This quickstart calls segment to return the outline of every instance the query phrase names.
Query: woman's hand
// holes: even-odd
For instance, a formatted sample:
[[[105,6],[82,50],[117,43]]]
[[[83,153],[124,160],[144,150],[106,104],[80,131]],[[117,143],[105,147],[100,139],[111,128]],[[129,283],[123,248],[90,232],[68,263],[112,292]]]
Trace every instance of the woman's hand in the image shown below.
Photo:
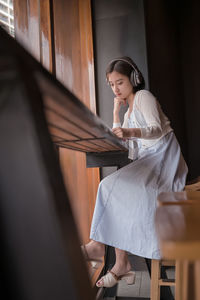
[[[114,114],[119,113],[120,109],[120,108],[122,105],[126,105],[126,99],[118,98],[120,97],[115,97],[114,100],[114,105],[113,112]]]
[[[115,97],[114,100],[113,116],[113,123],[119,123],[120,121],[119,114],[120,108],[122,105],[126,105],[126,99],[118,98],[120,97]]]
[[[116,127],[118,128],[114,128],[113,127],[112,132],[115,134],[120,138],[125,140],[126,139],[133,137],[135,137],[140,138],[141,136],[141,132],[139,128],[126,128]]]
[[[119,137],[119,138],[124,139],[131,137],[130,133],[131,135],[131,133],[129,128],[125,128],[117,127],[115,128],[113,128],[112,131],[113,133]]]

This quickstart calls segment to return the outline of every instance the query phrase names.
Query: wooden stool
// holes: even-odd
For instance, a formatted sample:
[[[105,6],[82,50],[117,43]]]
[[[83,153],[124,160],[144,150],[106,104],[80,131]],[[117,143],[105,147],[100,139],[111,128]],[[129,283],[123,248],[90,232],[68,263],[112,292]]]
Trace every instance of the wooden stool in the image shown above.
[[[170,280],[162,279],[161,276],[161,267],[164,266],[175,266],[175,261],[173,260],[158,260],[152,259],[151,264],[151,294],[150,299],[153,300],[160,300],[160,290],[161,286],[175,286],[175,280]],[[174,269],[177,270],[177,269],[178,268]],[[176,279],[176,276],[175,277]]]
[[[175,300],[200,300],[200,289],[199,285],[200,279],[200,235],[199,231],[200,225],[200,205],[165,205],[167,206],[158,207],[156,214],[156,228],[160,242],[162,257],[169,260],[176,260],[176,277]]]
[[[160,300],[160,286],[175,286],[175,295],[176,293],[176,282],[179,282],[179,276],[181,267],[178,261],[169,260],[156,260],[152,259],[151,266],[151,300]],[[161,193],[158,197],[158,206],[171,205],[177,205],[184,204],[182,205],[195,204],[200,204],[200,177],[199,177],[189,184],[185,186],[185,190],[180,192],[169,192]],[[161,278],[161,266],[175,266],[175,280],[167,280]]]

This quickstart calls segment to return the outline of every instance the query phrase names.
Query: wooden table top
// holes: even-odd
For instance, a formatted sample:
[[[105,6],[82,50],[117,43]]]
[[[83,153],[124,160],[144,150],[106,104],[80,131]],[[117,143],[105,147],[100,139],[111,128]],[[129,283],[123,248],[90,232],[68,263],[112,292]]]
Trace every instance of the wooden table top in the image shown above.
[[[10,56],[20,64],[20,72],[27,76],[27,70],[28,70],[30,78],[34,78],[42,100],[42,106],[44,111],[47,124],[52,140],[57,147],[62,147],[87,153],[93,152],[100,153],[112,151],[115,152],[128,152],[128,147],[124,145],[121,139],[117,137],[105,123],[96,115],[68,89],[48,71],[15,40],[9,36],[4,30],[0,30],[1,42],[1,53],[5,53],[5,52],[10,61]],[[38,96],[38,102],[41,101]]]
[[[167,259],[191,259],[189,260],[200,259],[200,205],[168,205],[166,206],[162,206],[157,208],[155,220],[156,225],[156,229],[160,243],[162,256]]]
[[[53,141],[57,146],[88,153],[89,152],[99,152],[97,153],[112,151],[121,151],[128,152],[128,147],[124,146],[122,140],[112,133],[111,129],[96,115],[91,112],[83,103],[65,88],[56,82],[51,78],[44,77],[44,74],[40,74],[38,84],[39,82],[43,97],[46,118],[49,130]]]

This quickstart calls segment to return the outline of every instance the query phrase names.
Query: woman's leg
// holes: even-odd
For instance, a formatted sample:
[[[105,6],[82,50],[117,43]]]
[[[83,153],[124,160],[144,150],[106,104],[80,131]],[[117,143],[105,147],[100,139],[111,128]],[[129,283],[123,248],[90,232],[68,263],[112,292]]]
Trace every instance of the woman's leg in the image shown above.
[[[93,260],[98,259],[105,255],[105,245],[99,242],[92,240],[87,244],[86,243],[85,248],[89,259]]]
[[[122,275],[130,271],[131,269],[131,265],[126,251],[116,248],[115,247],[116,260],[115,264],[111,270],[112,272],[118,276]]]
[[[123,275],[127,273],[131,270],[131,265],[127,255],[126,251],[115,248],[116,257],[116,261],[114,266],[113,267],[110,271],[116,275],[118,276],[116,277]],[[104,278],[103,277],[96,283],[99,287],[104,285],[104,281],[103,283]]]
[[[131,269],[131,265],[126,251],[116,248],[115,247],[116,260],[115,264],[111,270],[114,273],[118,276],[122,275],[130,271]],[[105,255],[105,245],[99,242],[92,240],[87,244],[85,245],[88,256],[91,259],[97,259]]]

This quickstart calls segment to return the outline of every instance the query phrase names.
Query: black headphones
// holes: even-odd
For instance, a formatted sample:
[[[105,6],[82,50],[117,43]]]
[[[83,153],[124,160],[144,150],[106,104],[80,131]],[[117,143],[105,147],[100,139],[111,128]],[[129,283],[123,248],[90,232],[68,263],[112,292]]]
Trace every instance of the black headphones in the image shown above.
[[[136,87],[142,83],[141,81],[141,77],[139,72],[135,66],[127,60],[122,58],[122,60],[120,57],[119,59],[115,59],[110,62],[110,64],[114,62],[121,61],[125,62],[130,65],[133,69],[130,75],[130,79],[129,77],[131,84],[134,86],[132,87]]]

